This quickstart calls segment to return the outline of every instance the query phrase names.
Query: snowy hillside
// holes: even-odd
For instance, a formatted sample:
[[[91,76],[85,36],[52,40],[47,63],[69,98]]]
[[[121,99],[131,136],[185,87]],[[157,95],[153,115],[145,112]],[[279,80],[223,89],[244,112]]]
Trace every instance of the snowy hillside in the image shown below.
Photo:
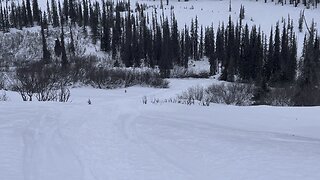
[[[232,11],[228,12],[229,5],[227,1],[209,0],[191,0],[187,2],[180,2],[176,1],[170,1],[169,6],[164,5],[165,8],[164,13],[169,16],[171,11],[171,6],[173,6],[176,17],[181,29],[185,24],[190,25],[191,20],[198,17],[199,25],[203,25],[205,27],[213,24],[216,29],[221,23],[228,23],[229,14],[234,22],[239,21],[239,14],[241,5],[243,5],[245,9],[245,18],[242,24],[255,25],[260,27],[262,31],[268,34],[270,32],[271,28],[275,26],[277,22],[283,23],[287,23],[288,18],[293,19],[299,47],[299,54],[301,53],[303,45],[303,41],[305,34],[307,31],[305,27],[303,32],[299,34],[298,25],[298,21],[301,10],[305,10],[305,16],[309,25],[313,19],[316,23],[318,29],[320,29],[319,15],[320,9],[306,9],[303,7],[294,7],[291,5],[280,6],[282,5],[273,2],[265,3],[261,1],[258,2],[254,0],[232,0]],[[139,0],[138,3],[144,3],[158,8],[158,16],[162,14],[160,9],[160,1]]]
[[[57,103],[26,102],[22,103],[16,93],[7,93],[11,100],[7,102],[0,102],[0,179],[13,180],[80,180],[112,179],[117,180],[139,180],[143,179],[154,180],[176,180],[247,179],[258,180],[307,179],[314,180],[320,178],[319,168],[320,126],[318,116],[319,108],[282,108],[262,106],[258,107],[239,107],[214,104],[208,107],[198,106],[188,106],[176,104],[142,104],[141,99],[145,95],[150,99],[172,97],[189,87],[198,84],[206,86],[214,80],[171,80],[171,89],[161,90],[136,87],[128,88],[125,94],[124,89],[112,90],[97,90],[90,88],[72,89],[72,102],[63,104]],[[88,97],[92,100],[92,105],[87,104]]]
[[[101,5],[102,0],[75,0],[75,9],[66,0],[60,0],[62,7],[60,12],[53,0],[48,15],[43,12],[47,10],[47,0],[38,0],[39,8],[35,6],[10,8],[12,1],[22,4],[22,0],[0,0],[0,180],[296,180],[320,180],[320,39],[318,31],[320,27],[320,8],[306,7],[301,3],[297,7],[269,2],[250,0],[232,0],[231,7],[228,0],[191,0],[187,1],[169,0],[169,5],[163,0],[131,0],[129,5],[124,2],[112,4],[107,0]],[[245,13],[240,25],[240,12],[244,7]]]

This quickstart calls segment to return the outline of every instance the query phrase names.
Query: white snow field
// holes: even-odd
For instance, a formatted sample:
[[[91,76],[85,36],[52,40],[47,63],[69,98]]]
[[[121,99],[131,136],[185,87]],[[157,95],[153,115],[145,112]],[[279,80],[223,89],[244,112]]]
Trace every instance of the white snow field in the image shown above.
[[[258,106],[254,107],[241,107],[212,104],[208,107],[176,104],[143,104],[141,100],[144,95],[149,99],[173,97],[187,88],[198,84],[205,86],[215,82],[213,79],[201,80],[178,80],[172,79],[170,89],[160,89],[133,87],[126,89],[108,90],[101,90],[89,88],[77,88],[72,90],[72,102],[66,103],[44,102],[21,102],[20,98],[17,93],[7,92],[10,100],[6,102],[0,102],[0,180],[209,180],[216,179],[239,180],[259,180],[310,179],[315,180],[320,179],[320,122],[319,117],[320,107],[307,107],[303,108]],[[88,97],[92,100],[92,105],[87,104]]]

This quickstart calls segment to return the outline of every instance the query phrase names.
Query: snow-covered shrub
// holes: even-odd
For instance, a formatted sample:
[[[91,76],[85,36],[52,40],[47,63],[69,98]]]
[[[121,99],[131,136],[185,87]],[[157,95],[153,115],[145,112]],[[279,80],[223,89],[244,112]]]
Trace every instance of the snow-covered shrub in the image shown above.
[[[210,75],[211,74],[207,71],[203,71],[197,72],[192,69],[190,69],[178,66],[176,66],[171,70],[170,75],[170,77],[173,78],[208,78]]]
[[[142,102],[143,104],[147,104],[147,100],[148,102],[147,97],[148,96],[143,96],[142,98]]]
[[[0,74],[0,89],[3,89],[5,85],[4,75],[1,73]]]
[[[253,87],[250,85],[235,83],[226,84],[222,83],[224,84],[214,84],[206,88],[199,86],[192,87],[178,96],[177,101],[182,103],[183,104],[194,104],[196,100],[200,105],[205,106],[209,106],[210,103],[228,104],[228,105],[232,104],[234,105],[243,106],[252,105],[253,103],[252,99],[253,95]]]
[[[290,87],[286,88],[279,88],[271,89],[269,93],[266,95],[265,99],[265,103],[269,105],[276,106],[293,106],[294,104],[293,98],[294,96],[294,91],[296,91],[292,88],[288,88]]]
[[[183,94],[179,96],[179,99],[186,99],[190,101],[194,100],[201,101],[202,101],[205,95],[205,91],[203,87],[201,86],[195,86],[190,88],[186,91],[182,93]]]
[[[293,99],[294,105],[299,106],[319,106],[320,104],[320,87],[318,86],[312,85],[308,85],[304,87],[299,86],[295,88],[295,93],[292,99]]]
[[[70,91],[65,87],[68,83],[68,78],[65,74],[61,73],[61,67],[53,65],[48,65],[44,63],[40,62],[36,62],[34,63],[26,64],[17,68],[16,73],[16,82],[14,86],[14,90],[16,90],[21,96],[24,101],[32,101],[34,97],[39,101],[56,101],[65,102],[69,99]]]
[[[207,97],[210,102],[214,103],[231,104],[241,106],[253,105],[252,99],[253,95],[253,87],[250,85],[245,84],[233,83],[227,84],[223,83],[218,85],[216,84],[209,86],[206,90]]]
[[[8,99],[6,92],[3,90],[1,91],[0,92],[0,101],[7,101]]]
[[[127,87],[137,85],[147,86],[159,88],[168,88],[168,84],[169,84],[167,80],[161,78],[159,73],[154,71],[155,70],[145,70],[145,71],[129,69],[121,68],[109,68],[97,67],[96,70],[91,71],[89,74],[88,79],[94,87],[101,88],[105,88],[109,89],[121,87]]]
[[[68,73],[72,82],[76,83],[81,82],[79,83],[87,84],[89,75],[91,72],[96,70],[96,64],[97,64],[99,60],[94,56],[83,56],[81,57],[75,56],[71,58],[70,57],[70,62],[69,69]]]
[[[59,97],[58,101],[61,102],[68,102],[70,97],[70,93],[71,94],[69,89],[67,87],[63,86],[61,86],[59,91],[58,92],[58,97]]]

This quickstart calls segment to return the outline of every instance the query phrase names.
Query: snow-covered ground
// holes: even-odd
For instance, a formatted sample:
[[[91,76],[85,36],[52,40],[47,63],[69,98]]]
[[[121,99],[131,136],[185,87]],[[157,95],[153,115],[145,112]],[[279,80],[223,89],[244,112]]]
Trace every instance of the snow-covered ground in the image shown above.
[[[216,81],[211,79],[198,80],[194,79],[176,80],[172,79],[170,89],[159,89],[135,87],[128,88],[126,94],[124,89],[110,90],[101,90],[89,88],[78,88],[72,90],[71,102],[67,103],[35,102],[21,102],[20,98],[17,93],[7,92],[10,101],[0,103],[0,179],[7,180],[123,180],[161,180],[165,179],[174,180],[250,179],[254,180],[263,179],[299,179],[320,179],[319,167],[320,157],[320,134],[319,107],[308,108],[276,107],[261,106],[253,107],[239,107],[213,104],[209,107],[197,106],[189,106],[178,104],[142,104],[142,97],[147,96],[149,100],[153,98],[164,98],[173,97],[187,88],[198,84],[206,86]],[[92,105],[87,104],[88,97],[92,100]]]
[[[44,102],[23,102],[16,92],[7,92],[10,101],[0,103],[0,180],[145,180],[182,180],[243,179],[247,180],[272,179],[310,179],[315,180],[320,179],[320,124],[319,117],[320,107],[271,107],[267,106],[241,107],[212,104],[208,107],[167,103],[151,104],[150,100],[157,98],[162,99],[174,97],[184,91],[189,87],[198,85],[207,86],[218,81],[211,79],[187,79],[181,80],[171,79],[170,89],[159,89],[136,87],[126,89],[100,90],[87,87],[71,89],[71,102],[66,103]],[[179,2],[170,0],[170,5],[165,7],[164,13],[169,15],[172,4],[181,29],[185,23],[190,24],[192,18],[198,15],[199,23],[206,26],[214,23],[215,29],[220,22],[226,22],[230,14],[235,21],[239,16],[240,4],[244,5],[246,13],[245,23],[260,25],[262,30],[269,34],[271,26],[289,15],[293,19],[299,42],[299,51],[301,52],[304,33],[298,33],[297,27],[299,14],[302,7],[283,6],[260,2],[233,0],[232,13],[228,12],[228,1],[190,0],[190,2]],[[311,9],[304,13],[309,24],[313,18],[320,30],[319,16],[320,9]],[[208,69],[208,61],[193,62],[192,69],[201,71]],[[159,1],[138,0],[149,5],[160,5]],[[143,96],[147,96],[149,102],[146,106],[142,102]],[[45,7],[46,1],[39,0],[41,7]],[[90,97],[92,105],[86,103]]]

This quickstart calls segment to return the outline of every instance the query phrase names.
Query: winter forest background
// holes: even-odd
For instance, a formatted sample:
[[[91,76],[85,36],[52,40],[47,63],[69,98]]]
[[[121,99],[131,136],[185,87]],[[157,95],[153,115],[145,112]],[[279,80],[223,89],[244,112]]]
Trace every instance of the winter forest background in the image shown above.
[[[0,9],[0,40],[1,88],[11,89],[20,93],[24,101],[31,100],[35,97],[40,101],[56,100],[67,101],[70,94],[68,87],[76,84],[91,85],[98,88],[111,88],[132,86],[138,84],[145,86],[164,88],[168,87],[168,82],[163,78],[185,78],[190,77],[201,78],[218,77],[221,81],[234,82],[240,86],[245,85],[245,90],[252,95],[252,104],[293,105],[320,105],[320,91],[319,87],[320,79],[320,47],[318,32],[316,27],[317,17],[312,17],[312,21],[306,21],[304,10],[300,11],[299,19],[293,19],[289,16],[281,19],[265,33],[258,25],[248,23],[246,15],[246,7],[241,5],[236,20],[230,16],[236,16],[230,13],[228,22],[219,22],[218,26],[211,25],[207,26],[199,24],[197,15],[188,23],[178,25],[174,7],[170,5],[170,1],[160,1],[155,5],[148,5],[142,2],[133,5],[126,1],[113,1],[65,0],[61,1],[49,0],[40,7],[38,0],[24,0],[22,1],[2,1]],[[290,6],[316,9],[320,1],[285,1],[269,2],[267,0],[263,3],[274,3],[278,6]],[[209,71],[194,72],[190,68],[190,61],[209,61]],[[305,33],[301,51],[298,47],[297,33]],[[226,8],[230,11],[234,11],[231,0]],[[164,10],[171,12],[165,15]]]
[[[252,180],[315,180],[320,179],[319,163],[320,159],[320,123],[319,118],[320,106],[320,15],[319,0],[130,0],[0,0],[0,180],[103,180],[205,180],[220,179],[237,180],[241,179]]]

